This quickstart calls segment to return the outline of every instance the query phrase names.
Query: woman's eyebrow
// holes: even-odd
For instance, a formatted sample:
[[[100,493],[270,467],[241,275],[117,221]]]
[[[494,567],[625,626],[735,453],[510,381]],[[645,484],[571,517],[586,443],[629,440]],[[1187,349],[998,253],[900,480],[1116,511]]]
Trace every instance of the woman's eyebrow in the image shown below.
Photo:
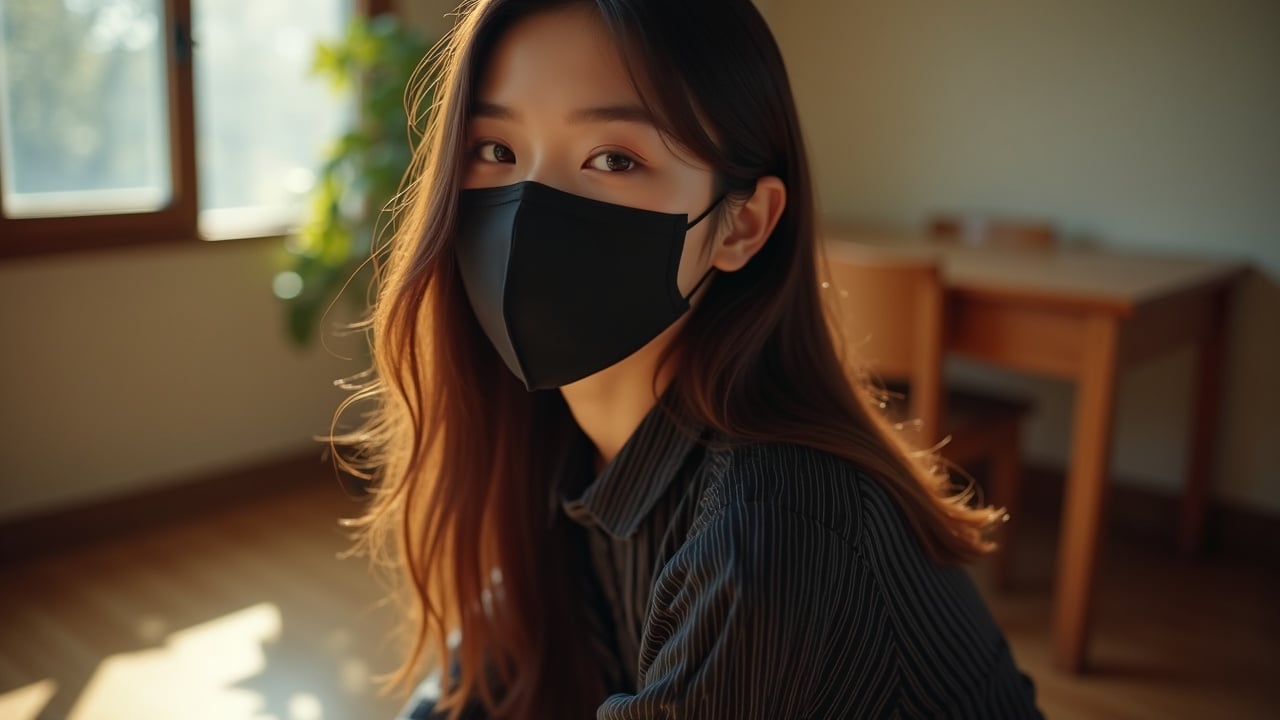
[[[569,114],[568,119],[569,124],[578,124],[612,122],[625,122],[655,125],[652,115],[643,106],[632,104],[619,104],[579,109]],[[511,108],[495,103],[484,101],[476,101],[472,107],[471,116],[475,118],[486,118],[518,122],[521,115]]]
[[[518,114],[510,108],[494,103],[483,101],[478,101],[473,104],[470,115],[476,117],[515,121],[519,119]]]
[[[568,121],[572,124],[598,123],[605,122],[627,122],[654,125],[653,117],[646,109],[638,105],[612,105],[577,110],[570,114]]]

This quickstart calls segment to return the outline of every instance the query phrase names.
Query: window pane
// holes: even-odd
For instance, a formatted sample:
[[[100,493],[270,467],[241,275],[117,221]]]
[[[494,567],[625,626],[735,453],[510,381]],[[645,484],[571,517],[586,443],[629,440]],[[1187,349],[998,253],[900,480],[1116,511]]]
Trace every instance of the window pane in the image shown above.
[[[158,210],[171,199],[164,22],[161,0],[0,0],[0,140],[4,193],[0,200],[8,217],[39,217]]]
[[[350,0],[193,0],[193,30],[197,41],[195,67],[198,160],[202,233],[214,237],[283,232],[296,224],[324,150],[350,123],[354,110],[352,98],[335,94],[325,82],[310,75],[316,41],[339,38],[351,13]]]

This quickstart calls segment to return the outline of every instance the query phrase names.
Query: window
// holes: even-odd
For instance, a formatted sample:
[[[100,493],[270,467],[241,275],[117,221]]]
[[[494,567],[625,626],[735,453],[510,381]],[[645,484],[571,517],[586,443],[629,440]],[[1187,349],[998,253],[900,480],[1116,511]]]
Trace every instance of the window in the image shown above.
[[[337,97],[308,71],[316,41],[339,36],[354,7],[351,0],[0,0],[0,257],[143,243],[283,234],[295,221],[324,147],[353,116],[351,100]],[[365,4],[366,12],[388,10],[386,0]]]
[[[340,36],[348,14],[346,0],[193,0],[193,25],[198,43],[194,67],[200,219],[200,231],[207,237],[231,237],[268,232],[277,235],[289,229],[299,212],[301,199],[311,188],[313,171],[326,145],[351,121],[353,108],[318,80],[308,77],[315,40]]]

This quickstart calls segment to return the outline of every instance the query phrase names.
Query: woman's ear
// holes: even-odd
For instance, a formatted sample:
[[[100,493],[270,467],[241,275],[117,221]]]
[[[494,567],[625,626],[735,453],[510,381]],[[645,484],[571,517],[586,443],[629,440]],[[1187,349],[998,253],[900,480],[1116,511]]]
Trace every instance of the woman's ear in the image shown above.
[[[729,204],[728,232],[716,242],[712,265],[723,272],[734,272],[742,268],[762,248],[774,229],[786,205],[786,188],[780,178],[773,176],[766,176],[757,180],[754,192],[746,202],[740,205]]]

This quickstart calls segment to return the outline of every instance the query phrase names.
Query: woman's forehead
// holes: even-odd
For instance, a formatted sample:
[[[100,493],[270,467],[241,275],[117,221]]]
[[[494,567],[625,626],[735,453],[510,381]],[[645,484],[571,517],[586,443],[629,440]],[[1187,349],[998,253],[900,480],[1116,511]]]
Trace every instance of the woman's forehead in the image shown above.
[[[625,109],[643,109],[643,103],[625,64],[622,54],[599,15],[589,7],[574,5],[528,16],[513,24],[499,39],[486,61],[476,87],[474,111],[500,108],[518,120],[530,115],[559,115],[565,120],[589,119],[594,110],[611,109],[618,115],[626,115]]]

